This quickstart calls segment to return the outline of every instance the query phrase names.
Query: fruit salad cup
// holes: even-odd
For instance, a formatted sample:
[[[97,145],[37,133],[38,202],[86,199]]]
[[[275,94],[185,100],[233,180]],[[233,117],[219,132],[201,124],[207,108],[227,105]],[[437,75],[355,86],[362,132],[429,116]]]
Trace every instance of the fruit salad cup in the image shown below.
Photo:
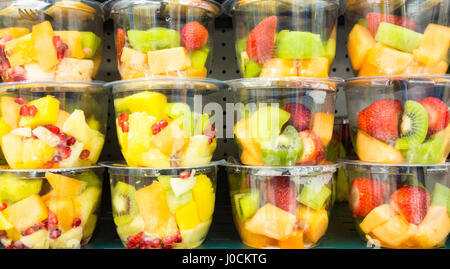
[[[94,166],[92,167],[38,170],[22,170],[0,169],[0,241],[4,248],[11,249],[67,249],[80,248],[88,243],[94,231],[98,217],[102,190],[103,174],[104,168]]]
[[[169,79],[143,79],[130,81],[120,81],[109,84],[113,89],[117,134],[123,156],[129,166],[160,168],[195,166],[206,164],[210,162],[217,145],[216,131],[214,125],[214,118],[210,118],[215,110],[204,110],[206,106],[212,102],[216,102],[220,94],[220,89],[226,88],[226,84],[215,80]]]
[[[103,28],[103,14],[98,2],[83,0],[79,1],[67,0],[39,0],[23,1],[15,0],[13,1],[1,1],[0,6],[0,74],[3,82],[32,81],[76,81],[91,82],[97,73],[101,62],[101,36]]]
[[[304,249],[317,246],[320,240],[327,231],[333,193],[334,175],[338,165],[332,165],[301,167],[258,167],[244,166],[228,163],[226,168],[228,175],[233,216],[237,229],[244,244],[254,248]]]
[[[337,79],[275,78],[254,78],[236,80],[228,82],[233,91],[237,122],[234,127],[234,133],[239,145],[241,162],[246,165],[261,166],[280,166],[315,165],[323,163],[326,157],[326,149],[333,135],[334,111],[336,90],[341,80]]]
[[[96,164],[102,150],[106,134],[107,92],[101,83],[94,83],[78,82],[74,83],[52,82],[41,82],[29,83],[19,82],[17,83],[4,83],[0,85],[0,131],[1,149],[9,166],[13,169],[39,169],[62,168],[89,166]]]
[[[150,77],[206,78],[208,70],[211,66],[214,28],[214,18],[220,14],[220,5],[213,1],[207,0],[177,0],[173,1],[163,0],[147,0],[143,1],[135,0],[113,0],[106,3],[109,9],[115,24],[115,33],[118,65],[121,76],[123,80]]]
[[[324,0],[309,1],[305,0],[296,1],[252,0],[229,0],[226,4],[230,13],[233,17],[236,40],[236,54],[241,73],[245,78],[262,77],[312,77],[327,78],[336,53],[336,34],[337,18],[339,14],[339,4],[334,1]]]
[[[450,122],[448,106],[450,105],[450,76],[413,76],[407,77],[397,76],[391,77],[354,78],[347,81],[346,86],[346,95],[352,140],[356,153],[361,161],[374,163],[397,164],[433,164],[444,163],[450,151]]]
[[[359,233],[363,239],[368,242],[368,246],[378,246],[387,248],[408,249],[421,249],[438,248],[444,246],[450,230],[450,179],[449,174],[450,164],[424,166],[390,165],[371,164],[347,161],[344,165],[349,179],[350,192],[349,204]]]
[[[450,29],[449,19],[450,10],[448,1],[420,0],[387,0],[383,1],[361,0],[348,0],[346,4],[346,23],[349,27],[348,32],[348,53],[355,75],[360,76],[415,75],[445,75],[449,67]]]
[[[210,227],[214,210],[216,186],[217,163],[211,163],[207,165],[187,168],[177,168],[161,169],[128,167],[122,164],[105,163],[110,175],[113,215],[118,234],[124,246],[130,249],[170,249],[174,248],[191,249],[200,246],[205,239]]]

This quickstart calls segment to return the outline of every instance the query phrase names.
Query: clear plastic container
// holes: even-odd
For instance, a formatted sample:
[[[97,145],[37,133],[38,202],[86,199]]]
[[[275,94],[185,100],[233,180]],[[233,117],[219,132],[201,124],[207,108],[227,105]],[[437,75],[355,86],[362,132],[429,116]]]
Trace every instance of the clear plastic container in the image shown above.
[[[228,0],[225,4],[233,18],[236,40],[236,52],[238,63],[241,73],[245,78],[262,77],[310,77],[327,78],[336,53],[336,40],[337,18],[339,14],[339,5],[336,1],[324,0],[311,1],[307,0],[291,1],[284,0],[280,1],[270,0]]]
[[[449,65],[450,41],[450,2],[446,0],[441,1],[427,0],[384,0],[380,1],[364,0],[347,0],[346,4],[345,13],[348,37],[348,53],[355,75],[360,76],[412,75],[446,75]]]
[[[69,249],[80,248],[88,243],[94,231],[99,216],[104,168],[94,166],[90,167],[40,170],[22,170],[0,169],[0,241],[4,248],[11,249]]]
[[[111,16],[114,20],[117,56],[119,71],[123,80],[150,77],[206,78],[211,65],[213,44],[214,26],[214,19],[220,14],[221,6],[215,2],[208,0],[177,0],[173,1],[163,0],[112,0],[105,4],[110,10]]]
[[[28,1],[16,0],[12,1],[4,0],[0,2],[0,74],[3,82],[32,81],[77,81],[90,82],[95,78],[101,62],[103,23],[103,12],[98,2],[85,0],[32,0]]]
[[[327,230],[332,203],[334,179],[337,165],[310,166],[298,167],[258,167],[244,166],[228,163],[226,167],[229,181],[233,218],[242,241],[245,245],[255,248],[306,249],[317,246]]]
[[[217,166],[219,162],[195,167],[161,169],[128,167],[122,164],[108,163],[103,164],[108,170],[110,175],[113,215],[118,234],[124,246],[130,249],[191,249],[200,246],[205,239],[211,225],[215,202]]]
[[[424,166],[414,165],[381,165],[347,161],[345,165],[349,182],[350,198],[349,202],[358,233],[372,247],[376,246],[386,248],[409,249],[423,249],[438,248],[444,246],[450,231],[450,178],[449,174],[450,164]]]
[[[255,78],[251,79],[240,79],[227,82],[233,91],[236,115],[236,122],[234,128],[234,134],[239,146],[241,162],[246,165],[261,166],[280,166],[315,165],[323,163],[327,154],[326,150],[333,133],[336,91],[342,81],[338,79],[292,78]]]
[[[9,166],[14,169],[41,169],[89,166],[96,164],[103,148],[106,132],[106,121],[108,105],[108,94],[102,83],[68,82],[44,82],[26,83],[21,82],[17,83],[4,83],[0,85],[0,125],[1,147],[3,153]]]
[[[433,164],[444,163],[450,150],[450,133],[448,109],[450,102],[450,76],[393,76],[387,77],[354,78],[347,81],[346,86],[347,107],[353,144],[356,152],[360,160],[365,162],[395,164]]]
[[[225,83],[215,80],[167,79],[144,79],[129,81],[119,81],[106,85],[112,87],[113,91],[116,119],[117,134],[124,158],[129,166],[161,168],[195,166],[206,164],[210,162],[217,145],[217,134],[215,128],[215,118],[213,118],[213,112],[222,114],[220,105],[216,103],[221,94],[220,90],[226,87]]]

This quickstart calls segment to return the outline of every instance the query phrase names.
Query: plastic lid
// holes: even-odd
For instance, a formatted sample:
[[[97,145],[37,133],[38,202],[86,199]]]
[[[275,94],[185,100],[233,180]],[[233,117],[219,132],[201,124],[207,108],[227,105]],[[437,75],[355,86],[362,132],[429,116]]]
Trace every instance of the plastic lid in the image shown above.
[[[75,82],[53,81],[48,81],[30,82],[25,81],[21,82],[9,82],[0,84],[0,92],[11,92],[17,90],[26,90],[32,92],[39,92],[46,91],[45,88],[65,88],[63,89],[58,89],[58,91],[65,92],[69,91],[72,92],[85,92],[87,87],[88,92],[102,91],[106,91],[105,82],[100,81],[90,82]]]
[[[258,10],[264,9],[265,5],[270,4],[276,5],[279,9],[285,7],[287,11],[291,10],[292,5],[297,5],[314,4],[318,5],[325,4],[327,8],[331,6],[334,10],[339,8],[339,0],[317,0],[313,1],[309,0],[227,0],[223,5],[226,13],[231,14],[236,10],[237,10],[241,7],[252,5],[258,6],[259,4]]]
[[[74,14],[79,17],[92,17],[95,15],[103,17],[103,10],[100,3],[95,1],[85,0],[34,0],[30,1],[26,0],[20,0],[18,1],[0,1],[0,8],[4,8],[0,10],[0,15],[10,16],[15,15],[20,15],[20,13],[24,11],[28,13],[40,11],[44,12],[44,15],[54,16],[54,14],[64,11],[79,12]],[[6,6],[6,8],[2,7]]]
[[[362,87],[385,87],[390,86],[394,83],[405,83],[414,85],[435,86],[450,86],[450,75],[445,75],[441,76],[437,75],[394,75],[392,76],[384,76],[362,77],[357,77],[351,78],[346,80],[345,86],[345,90],[350,90],[356,88],[358,89]]]
[[[335,77],[326,79],[327,78],[317,78],[295,77],[285,77],[281,78],[255,78],[239,79],[228,81],[227,82],[232,89],[259,88],[305,88],[321,90],[336,91],[338,87],[344,83],[343,79]]]
[[[450,162],[448,162],[440,164],[431,164],[427,165],[421,164],[387,164],[373,163],[365,162],[357,160],[339,160],[342,165],[355,166],[366,168],[375,169],[379,169],[377,170],[382,171],[391,172],[393,168],[394,169],[404,170],[410,168],[416,168],[414,169],[420,168],[438,170],[448,170],[450,167]]]
[[[11,173],[18,174],[18,176],[29,178],[44,177],[46,172],[54,173],[77,174],[81,173],[85,171],[99,169],[104,169],[104,167],[97,165],[93,166],[81,167],[67,168],[45,169],[18,169],[0,168],[0,174],[5,173]]]

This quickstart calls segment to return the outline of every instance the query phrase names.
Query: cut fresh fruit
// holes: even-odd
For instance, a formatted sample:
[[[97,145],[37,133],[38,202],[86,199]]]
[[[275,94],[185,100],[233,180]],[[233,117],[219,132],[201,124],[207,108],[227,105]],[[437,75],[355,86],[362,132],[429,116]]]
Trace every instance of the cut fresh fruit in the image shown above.
[[[140,166],[144,166],[152,168],[167,168],[171,167],[170,161],[169,157],[160,152],[158,149],[151,148],[148,152],[145,152],[140,155],[140,160],[138,155],[137,158],[135,157],[126,157],[127,162],[130,166],[134,163],[137,163],[134,165]]]
[[[137,206],[135,196],[136,191],[135,187],[123,182],[118,181],[115,186],[112,192],[112,200],[114,220],[115,224],[118,226],[126,225],[133,221],[137,213]]]
[[[404,52],[399,51],[383,45],[381,43],[377,43],[373,48],[369,50],[367,57],[359,72],[359,76],[378,76],[391,75],[402,74],[406,69],[412,62],[414,57],[412,54]]]
[[[265,62],[259,75],[261,77],[281,77],[298,76],[298,63],[297,61],[293,59],[274,58]],[[247,64],[246,67],[247,69]]]
[[[46,172],[45,176],[49,183],[58,195],[62,197],[74,198],[80,194],[86,186],[86,182],[81,181],[76,179],[57,174]]]
[[[234,130],[235,135],[239,144],[243,149],[241,157],[241,161],[245,164],[250,165],[262,165],[260,144],[259,145],[251,134],[250,123],[249,119],[251,118],[247,117],[242,119],[235,125]]]
[[[309,32],[283,30],[278,34],[277,38],[276,55],[281,58],[294,59],[308,59],[317,58],[323,56],[325,52],[321,39],[320,35]]]
[[[23,146],[22,159],[24,168],[29,169],[38,169],[43,167],[43,165],[51,160],[55,154],[55,148],[51,147],[46,143],[38,139],[31,138],[23,140]]]
[[[79,59],[84,59],[85,55],[82,44],[82,37],[80,32],[78,31],[54,31],[54,35],[60,37],[62,42],[66,44],[68,47],[68,51],[71,53],[66,56],[69,57],[75,58]]]
[[[280,240],[278,243],[279,248],[282,249],[302,249],[304,248],[303,241],[303,231],[300,229],[296,229],[290,237],[284,240]]]
[[[309,108],[302,104],[298,103],[288,103],[283,106],[283,109],[290,113],[290,118],[288,122],[288,124],[292,125],[300,132],[306,129],[310,129],[311,116],[311,112]]]
[[[372,233],[378,240],[387,245],[391,247],[399,247],[410,238],[413,233],[411,229],[413,227],[402,217],[398,215],[391,218],[387,222],[380,226],[379,226],[372,231]]]
[[[195,201],[191,200],[191,201],[177,209],[175,215],[177,224],[181,231],[182,230],[189,230],[195,228],[199,223],[200,225],[200,217],[199,219],[197,208],[202,206],[203,205],[198,205]]]
[[[40,222],[46,219],[48,215],[48,210],[39,195],[32,195],[28,197],[9,206],[2,212],[6,219],[19,231],[23,231],[31,226]]]
[[[325,209],[315,210],[305,206],[300,206],[296,213],[300,226],[303,230],[304,234],[304,238],[310,241],[314,244],[316,244],[322,236],[326,233],[328,226],[328,214]]]
[[[57,122],[55,124],[58,128],[62,129],[64,124],[68,118],[69,118],[71,114],[63,110],[59,110]]]
[[[437,98],[433,97],[427,97],[416,101],[424,107],[427,113],[428,117],[428,135],[431,135],[444,129],[447,127],[449,122],[450,122],[449,113],[447,106],[444,102]]]
[[[35,106],[38,112],[33,116],[20,116],[19,127],[35,127],[45,125],[53,125],[57,122],[60,104],[59,100],[51,96],[47,96],[32,101],[27,104],[28,107]]]
[[[25,65],[24,66],[26,76],[26,80],[35,81],[54,81],[55,79],[55,70],[44,71],[38,64],[34,63],[30,63]]]
[[[150,142],[152,146],[160,150],[163,154],[167,156],[171,156],[181,151],[188,141],[188,137],[184,129],[181,128],[178,121],[172,121],[168,126],[163,129],[157,134],[152,137]]]
[[[167,205],[165,191],[161,183],[154,181],[151,185],[140,189],[136,191],[135,196],[139,211],[145,223],[145,231],[152,235],[155,235],[159,238],[163,238],[167,236],[174,236],[178,231],[175,217],[170,211]]]
[[[167,204],[171,213],[175,214],[176,210],[182,206],[183,206],[192,200],[192,192],[190,191],[184,193],[178,196],[176,196],[172,190],[168,189],[166,189]]]
[[[390,204],[393,209],[404,217],[409,223],[413,224],[418,225],[422,222],[426,215],[430,206],[430,196],[427,190],[423,188],[414,186],[407,186],[399,189],[391,195],[390,200]]]
[[[207,60],[211,49],[207,46],[205,46],[197,50],[190,52],[191,62],[192,69],[193,68],[199,70],[201,70],[206,67],[205,66]]]
[[[145,91],[128,96],[124,98],[124,101],[131,113],[138,112],[146,112],[150,115],[158,119],[163,118],[164,107],[166,106],[167,102],[167,98],[164,94],[157,92]]]
[[[49,21],[45,21],[32,27],[32,37],[35,51],[38,52],[37,55],[38,63],[44,71],[48,71],[54,68],[58,63],[57,53],[53,41],[54,33],[51,25]]]
[[[316,210],[321,210],[324,206],[327,201],[331,196],[331,191],[328,187],[324,186],[316,186],[313,181],[313,183],[308,184],[303,187],[301,192],[297,200],[304,205]]]
[[[85,144],[84,149],[89,151],[89,156],[84,160],[86,160],[92,164],[96,164],[100,156],[101,152],[103,148],[105,138],[103,134],[98,131],[94,130],[93,131],[91,128],[92,132],[91,140],[87,141]]]
[[[87,223],[90,217],[94,214],[98,207],[100,201],[101,195],[101,189],[96,187],[89,187],[78,196],[75,199],[75,205],[78,205],[78,214],[77,214],[80,218],[82,222],[81,225],[84,227]]]
[[[435,136],[427,140],[423,143],[415,146],[411,148],[404,153],[408,162],[416,164],[436,164],[441,162],[444,156],[444,153],[446,149],[445,146],[444,135],[438,135],[440,136]]]
[[[189,191],[195,186],[196,182],[196,177],[192,175],[188,178],[177,178],[173,177],[170,179],[170,183],[172,190],[176,197],[177,197]]]
[[[424,35],[409,29],[393,24],[385,22],[381,22],[375,37],[375,40],[389,46],[399,50],[407,52],[411,52],[418,47],[421,43]]]
[[[72,227],[73,220],[77,217],[77,214],[73,199],[62,196],[55,196],[49,198],[45,203],[49,210],[55,214],[57,218],[58,222],[58,227],[62,229],[63,232],[70,230]]]
[[[377,227],[382,225],[388,221],[393,217],[397,215],[397,214],[392,208],[389,204],[384,204],[377,207],[370,211],[370,212],[363,220],[360,224],[360,228],[364,233],[368,234],[373,231]]]
[[[62,168],[87,166],[90,164],[86,164],[86,163],[85,159],[84,162],[80,159],[80,155],[83,151],[84,145],[83,143],[77,141],[75,144],[70,147],[71,151],[71,152],[70,156],[66,159],[64,159],[58,163],[58,166]]]
[[[61,81],[69,81],[90,82],[93,76],[94,70],[94,61],[86,59],[64,58],[57,67],[55,74],[55,79]]]
[[[128,154],[135,155],[141,154],[146,151],[150,149],[150,140],[152,136],[152,125],[156,122],[156,118],[147,114],[146,112],[133,112],[129,117],[128,121],[129,125],[129,129],[127,138],[128,142],[127,148]]]
[[[411,100],[407,100],[404,106],[404,110],[400,127],[400,138],[396,142],[396,149],[406,150],[422,143],[425,139],[427,135],[428,129],[428,115],[426,109],[419,103]]]
[[[360,69],[364,62],[370,49],[374,47],[376,43],[373,37],[367,28],[360,25],[356,24],[350,33],[348,37],[348,51],[351,62],[354,70],[360,70]]]
[[[410,18],[388,14],[372,13],[367,13],[366,15],[367,25],[368,23],[368,28],[373,37],[374,36],[375,36],[378,30],[380,23],[385,22],[393,24],[404,27],[411,30],[414,30],[416,24],[414,20]]]
[[[91,214],[83,225],[83,238],[87,243],[90,240],[93,234],[96,227],[98,217],[94,214]]]
[[[245,63],[245,66],[243,70],[244,78],[248,78],[257,77],[261,75],[262,77],[266,77],[269,76],[266,71],[262,73],[263,67],[262,65],[251,60],[247,60],[249,61]],[[267,64],[270,62],[266,62],[268,63],[264,64],[266,70],[268,69]],[[270,69],[274,68],[272,67],[268,68]],[[271,59],[270,63],[272,61]]]
[[[317,112],[313,114],[313,122],[312,131],[321,139],[323,147],[327,147],[329,143],[331,140],[333,134],[334,118],[334,114],[328,113]]]
[[[6,28],[0,29],[0,38],[2,38],[8,35],[12,37],[13,39],[17,39],[21,37],[30,33],[30,31],[28,28],[20,27],[10,27]]]
[[[179,47],[181,43],[180,34],[176,30],[159,27],[155,27],[146,31],[136,30],[130,30],[127,32],[128,40],[133,48],[145,53],[149,51],[153,51],[170,48]]]
[[[0,176],[0,193],[1,201],[6,202],[16,202],[24,199],[32,195],[38,194],[41,190],[42,184],[42,179],[21,179],[13,175],[14,174],[5,173]]]
[[[277,16],[271,16],[264,19],[256,26],[252,30],[249,35],[247,42],[246,50],[248,55],[250,59],[258,63],[264,63],[271,59],[274,51],[275,39],[275,35],[277,26],[278,18]]]
[[[100,47],[102,41],[101,38],[92,32],[80,32],[81,36],[81,42],[84,53],[84,58],[89,59],[93,59]]]
[[[355,178],[352,183],[350,193],[350,207],[352,211],[355,218],[363,217],[367,216],[370,212],[379,206],[385,203],[386,198],[389,194],[390,186],[386,183],[380,181],[367,178]]]
[[[450,232],[450,219],[445,206],[431,206],[428,211],[428,212],[423,221],[418,227],[418,231],[414,238],[415,240],[421,248],[432,248],[441,247],[444,243],[447,237]]]
[[[313,131],[309,130],[305,130],[299,133],[302,140],[303,146],[303,152],[298,163],[306,165],[315,165],[319,164],[324,160],[326,156],[325,154],[325,150],[320,139]]]
[[[290,118],[290,114],[282,109],[275,106],[260,106],[259,109],[250,116],[248,122],[248,127],[250,131],[251,137],[260,143],[266,141],[270,140],[278,136],[283,126]]]
[[[40,126],[37,126],[32,132],[32,134],[38,138],[40,140],[44,142],[49,146],[51,147],[55,147],[60,143],[60,139],[57,135],[53,133],[48,129],[44,127]]]
[[[214,150],[216,149],[217,143],[215,139],[210,143],[210,138],[205,135],[197,135],[191,137],[186,147],[185,148],[183,156],[181,160],[181,166],[186,167],[190,167],[205,164],[210,162],[213,156]]]
[[[13,229],[15,227],[10,223],[8,221],[0,211],[0,230],[6,231],[7,230]]]
[[[397,164],[404,162],[404,158],[401,152],[394,147],[381,141],[376,139],[369,135],[364,131],[358,130],[356,140],[356,152],[360,160],[368,162],[382,163]]]
[[[298,72],[298,76],[306,77],[327,78],[328,78],[329,68],[329,61],[327,58],[323,57],[319,57],[319,58],[308,59],[304,60],[297,60],[298,69],[297,74]]]
[[[170,178],[171,180],[172,176],[165,175],[161,175],[157,177],[157,179],[163,186],[166,191],[171,191]]]
[[[155,51],[149,51],[147,54],[149,67],[152,74],[165,74],[173,71],[184,70],[191,67],[191,60],[189,56],[188,51],[183,47],[177,47],[175,48],[167,49]]]
[[[257,190],[253,190],[249,192],[235,194],[233,198],[235,204],[237,215],[238,216],[240,220],[244,221],[253,216],[256,211],[258,210],[259,206],[259,191]]]
[[[24,244],[27,247],[31,249],[48,249],[49,247],[49,233],[48,231],[44,229],[40,229],[40,230],[26,236],[22,236],[19,241]]]
[[[138,215],[129,223],[130,224],[117,226],[117,232],[122,241],[126,241],[127,240],[129,236],[134,236],[141,232],[145,231],[144,230],[145,225],[142,217]]]
[[[273,177],[269,179],[266,183],[264,197],[266,202],[274,205],[279,208],[288,212],[294,213],[297,205],[296,201],[297,193],[297,189],[295,185],[294,181],[291,181],[290,177],[282,176],[276,176],[278,177]]]
[[[82,239],[83,234],[83,230],[81,227],[77,227],[66,231],[67,232],[61,234],[61,236],[54,240],[50,239],[50,248],[53,249],[73,249],[78,248],[80,247],[80,243]]]
[[[260,249],[273,246],[271,247],[277,246],[277,240],[271,238],[264,235],[259,235],[261,234],[254,233],[247,229],[245,223],[241,224],[240,225],[239,223],[240,227],[238,230],[240,234],[242,240],[244,244],[253,248],[258,248]]]
[[[126,63],[126,65],[131,67],[144,76],[145,73],[144,68],[146,68],[147,62],[147,54],[144,53],[137,50],[131,49],[133,48],[124,47],[124,48],[121,55],[122,68]]]
[[[11,134],[4,135],[2,138],[2,143],[1,147],[6,160],[9,166],[13,169],[20,169],[24,168],[23,161],[23,144],[22,137],[16,135],[9,133]]]
[[[1,96],[1,114],[4,121],[9,127],[13,129],[17,127],[18,127],[19,117],[19,111],[21,107],[21,105],[15,102],[15,98],[3,96],[2,98]]]
[[[199,217],[202,222],[206,221],[212,217],[214,211],[215,201],[215,195],[214,188],[210,179],[205,175],[197,175],[196,178],[196,184],[192,190],[193,196],[194,201],[199,205],[197,208]]]
[[[185,24],[181,30],[181,40],[183,45],[186,49],[190,51],[194,51],[199,49],[206,45],[208,41],[209,36],[208,31],[204,26],[199,23],[195,21]]]
[[[443,206],[447,207],[448,213],[450,217],[450,188],[449,188],[445,186],[440,183],[436,182],[434,188],[431,201],[431,206]]]
[[[426,28],[424,33],[424,37],[419,47],[413,51],[414,57],[420,62],[427,65],[432,64],[436,64],[443,60],[448,55],[448,51],[450,47],[450,27],[443,26],[435,24],[428,24],[427,28]]]
[[[282,240],[287,239],[294,230],[294,228],[296,221],[296,216],[269,203],[266,203],[263,207],[259,208],[252,218],[245,223],[245,229],[246,229],[253,233],[266,236],[278,240]]]
[[[205,239],[211,224],[211,219],[197,225],[194,229],[188,230],[183,230],[181,231],[182,243],[178,243],[173,245],[173,248],[180,249],[192,249],[198,247],[203,241]]]
[[[280,136],[276,137],[272,140],[261,143],[261,156],[262,160],[265,165],[274,166],[291,166],[296,164],[300,157],[302,153],[303,148],[302,141],[297,130],[292,126],[290,125],[285,128],[283,132]]]
[[[371,136],[375,138],[384,142],[389,143],[397,139],[399,132],[398,127],[400,118],[402,111],[402,106],[401,102],[397,100],[386,99],[382,99],[373,103],[366,108],[360,111],[358,117],[358,126],[365,132]]]
[[[32,34],[29,34],[24,36],[17,39],[14,39],[5,43],[4,47],[6,56],[11,66],[14,67],[23,65],[28,64],[36,60],[37,55],[35,50],[33,41]]]

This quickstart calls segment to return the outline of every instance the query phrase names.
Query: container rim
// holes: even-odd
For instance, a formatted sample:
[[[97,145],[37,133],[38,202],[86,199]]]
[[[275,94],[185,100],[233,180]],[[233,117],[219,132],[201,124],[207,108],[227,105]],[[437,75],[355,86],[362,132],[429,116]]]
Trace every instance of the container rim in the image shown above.
[[[99,165],[95,165],[93,166],[76,167],[70,168],[62,168],[42,169],[18,169],[0,168],[0,173],[23,173],[25,174],[30,173],[28,174],[44,173],[48,172],[55,173],[72,172],[75,171],[86,170],[103,169],[105,168]]]
[[[241,0],[226,0],[223,4],[223,8],[224,12],[228,15],[233,15],[233,13]],[[339,11],[340,7],[340,3],[335,1],[325,0],[320,0],[328,4],[328,6],[332,6]],[[273,0],[245,0],[245,4],[239,4],[240,6],[257,3],[260,2],[268,1],[272,1],[276,2]],[[277,3],[291,5],[298,0],[279,0],[281,1],[276,1]]]
[[[228,161],[222,165],[228,169],[243,170],[250,171],[251,174],[263,176],[308,176],[312,173],[332,173],[336,172],[341,165],[337,163],[323,165],[305,166],[289,166],[281,167],[259,166],[250,166],[232,162]]]
[[[59,81],[35,81],[37,82],[29,81],[22,81],[20,82],[6,82],[0,84],[0,92],[6,92],[12,88],[26,90],[24,89],[36,88],[43,87],[41,88],[56,87],[66,87],[72,89],[62,90],[57,90],[60,92],[85,92],[86,88],[90,88],[88,92],[94,92],[98,91],[99,92],[106,91],[107,87],[105,87],[105,82],[100,81],[88,82],[81,82]],[[49,90],[32,90],[32,92],[45,92]]]
[[[231,90],[236,90],[244,88],[277,88],[286,89],[302,87],[317,88],[317,90],[324,90],[336,92],[337,88],[344,84],[344,80],[338,77],[324,78],[302,77],[276,77],[274,78],[244,78],[225,81],[229,86]]]
[[[354,83],[367,81],[371,82],[376,81],[376,82],[385,81],[408,80],[413,79],[440,79],[449,80],[450,83],[450,75],[446,74],[447,75],[400,75],[378,76],[372,76],[354,77],[346,79],[345,78],[345,83],[346,85]]]
[[[159,85],[157,84],[166,85],[179,85],[179,89],[184,89],[183,85],[192,85],[196,88],[195,84],[203,84],[206,88],[201,90],[207,90],[214,91],[223,89],[228,88],[228,84],[222,81],[214,79],[197,79],[175,78],[139,78],[141,79],[124,80],[120,80],[112,82],[106,83],[104,86],[107,88],[112,88],[113,93],[125,92],[130,91],[134,91],[139,90],[132,86],[135,84],[141,87],[144,85]],[[216,89],[208,89],[207,85],[213,85]],[[145,90],[151,90],[150,88]]]
[[[135,6],[154,2],[155,3],[178,4],[186,6],[197,7],[212,12],[215,17],[219,16],[222,12],[222,5],[215,1],[211,0],[177,0],[173,1],[169,0],[131,0],[133,1],[127,0],[109,0],[103,3],[103,7],[106,9],[109,14],[117,13],[121,9],[130,8],[131,6]]]
[[[128,172],[147,173],[151,175],[156,175],[163,171],[191,170],[194,169],[206,169],[223,165],[225,162],[223,159],[218,161],[214,161],[207,164],[197,166],[181,167],[158,168],[140,167],[131,167],[127,165],[125,161],[115,161],[99,162],[99,166],[106,168],[110,171],[117,173],[118,172],[123,172],[127,171]]]
[[[346,165],[351,165],[365,167],[377,167],[381,168],[385,167],[390,168],[442,168],[446,167],[447,169],[450,168],[450,163],[448,160],[446,163],[438,164],[387,164],[375,163],[365,162],[357,160],[352,160],[340,159],[342,160],[338,160],[341,164]]]

